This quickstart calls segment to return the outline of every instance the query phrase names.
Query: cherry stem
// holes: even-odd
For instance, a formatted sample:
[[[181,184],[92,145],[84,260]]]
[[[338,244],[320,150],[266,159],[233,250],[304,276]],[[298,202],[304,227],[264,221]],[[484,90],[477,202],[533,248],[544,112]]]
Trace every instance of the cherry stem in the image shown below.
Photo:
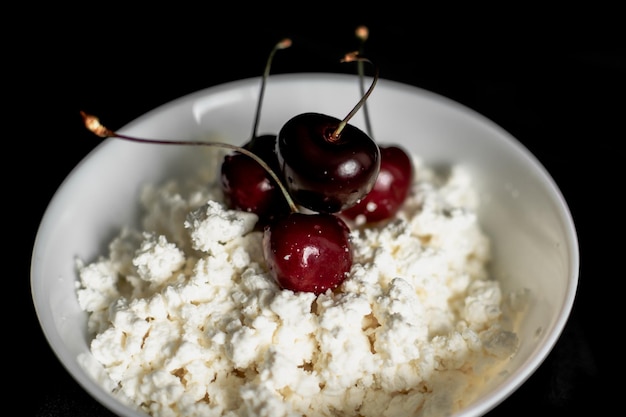
[[[260,91],[258,99],[256,114],[252,132],[252,137],[251,139],[253,142],[257,135],[258,126],[260,118],[262,104],[266,85],[266,81],[269,76],[271,66],[273,58],[275,54],[278,50],[285,49],[291,46],[292,42],[290,38],[285,38],[276,44],[271,51],[266,63],[265,69],[262,77]]]
[[[379,70],[377,66],[372,63],[369,59],[359,56],[359,52],[352,52],[345,55],[341,62],[366,62],[374,65],[375,69],[375,74],[372,83],[366,93],[362,97],[357,104],[352,110],[339,124],[336,130],[332,134],[330,138],[331,141],[335,141],[338,140],[341,133],[349,121],[364,104],[372,92],[378,80]]]
[[[361,25],[356,28],[355,32],[355,36],[359,39],[360,43],[358,51],[359,55],[363,55],[364,51],[364,46],[369,36],[369,30],[365,25]],[[364,79],[364,61],[358,61],[357,65],[360,84],[360,92],[362,96],[365,94]],[[367,102],[364,102],[363,109],[367,134],[371,137],[373,137],[368,108],[367,107]]]
[[[102,125],[97,117],[86,113],[83,111],[79,111],[82,117],[86,128],[96,135],[103,138],[117,138],[129,141],[145,143],[172,145],[186,145],[201,146],[218,147],[237,151],[251,158],[261,165],[270,175],[279,186],[292,212],[294,213],[299,211],[296,205],[286,189],[274,171],[269,167],[267,163],[254,153],[244,148],[226,143],[218,142],[192,141],[184,141],[161,139],[151,139],[139,138],[120,134]]]

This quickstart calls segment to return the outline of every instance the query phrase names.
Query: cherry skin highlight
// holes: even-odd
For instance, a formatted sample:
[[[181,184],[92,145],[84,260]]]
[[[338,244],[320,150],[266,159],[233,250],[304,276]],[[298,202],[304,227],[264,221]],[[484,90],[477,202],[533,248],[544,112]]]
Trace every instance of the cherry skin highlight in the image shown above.
[[[297,203],[313,211],[324,213],[335,213],[353,206],[373,188],[380,166],[380,151],[377,144],[366,134],[352,125],[345,125],[339,136],[334,134],[341,121],[333,117],[317,113],[303,113],[292,118],[282,127],[277,137],[276,150],[280,173],[286,188]]]
[[[349,235],[350,231],[345,222],[336,215],[323,213],[309,214],[294,212],[285,217],[280,219],[265,227],[263,238],[263,252],[268,267],[273,277],[281,288],[288,289],[296,292],[303,291],[320,294],[328,290],[337,288],[347,277],[352,265],[353,254]]]
[[[370,192],[356,205],[343,211],[341,215],[353,220],[360,216],[364,216],[365,223],[379,222],[393,217],[398,211],[406,199],[413,179],[414,171],[412,162],[408,154],[401,148],[397,146],[381,146],[381,162],[380,171],[374,186]]]

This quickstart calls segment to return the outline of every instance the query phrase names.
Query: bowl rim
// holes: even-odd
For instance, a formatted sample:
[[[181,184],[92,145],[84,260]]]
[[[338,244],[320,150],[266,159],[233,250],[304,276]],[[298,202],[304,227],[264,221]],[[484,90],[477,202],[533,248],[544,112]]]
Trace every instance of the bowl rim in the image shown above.
[[[490,119],[463,104],[437,93],[412,85],[380,77],[377,88],[407,91],[411,94],[419,94],[428,100],[432,100],[453,107],[497,131],[530,158],[548,182],[560,205],[569,239],[568,244],[570,274],[565,302],[559,311],[558,318],[541,348],[523,365],[524,371],[499,386],[497,390],[486,395],[463,410],[463,415],[481,415],[493,409],[507,398],[532,376],[548,356],[561,336],[573,308],[578,287],[580,263],[579,244],[576,229],[569,207],[557,184],[542,163],[518,140]],[[127,413],[128,409],[120,402],[114,402],[98,384],[94,390],[95,382],[82,375],[78,375],[65,364],[68,359],[60,334],[45,327],[39,306],[40,296],[35,287],[37,272],[36,267],[43,226],[47,218],[50,207],[54,205],[59,192],[84,164],[104,146],[108,146],[109,140],[105,140],[98,145],[81,160],[69,173],[55,192],[45,211],[40,225],[36,233],[31,260],[30,280],[32,300],[41,329],[52,351],[69,374],[94,398],[107,408],[116,413]],[[122,132],[130,131],[172,107],[191,102],[199,98],[216,94],[223,91],[257,86],[261,77],[254,77],[218,84],[187,94],[156,107],[130,121],[117,131]],[[354,75],[339,73],[303,73],[272,74],[272,83],[283,83],[288,84],[314,80],[322,82],[354,82]]]

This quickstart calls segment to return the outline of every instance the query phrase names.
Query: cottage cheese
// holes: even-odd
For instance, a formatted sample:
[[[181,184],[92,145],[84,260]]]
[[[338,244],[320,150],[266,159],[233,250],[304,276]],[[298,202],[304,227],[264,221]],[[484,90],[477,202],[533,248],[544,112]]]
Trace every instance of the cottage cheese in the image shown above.
[[[481,230],[476,214],[478,200],[467,171],[455,166],[442,177],[415,158],[416,177],[404,208],[395,219],[380,227],[353,226],[354,263],[349,277],[337,291],[318,295],[281,290],[269,276],[263,259],[261,232],[254,230],[256,215],[227,209],[214,173],[203,172],[191,180],[147,186],[139,198],[145,210],[141,230],[126,228],[110,243],[109,252],[93,262],[78,261],[77,297],[81,307],[89,314],[88,327],[93,336],[91,351],[100,369],[101,383],[136,408],[158,417],[181,416],[424,416],[449,414],[472,401],[481,385],[495,374],[517,350],[518,340],[511,325],[517,312],[511,309],[497,281],[488,278],[489,240]]]

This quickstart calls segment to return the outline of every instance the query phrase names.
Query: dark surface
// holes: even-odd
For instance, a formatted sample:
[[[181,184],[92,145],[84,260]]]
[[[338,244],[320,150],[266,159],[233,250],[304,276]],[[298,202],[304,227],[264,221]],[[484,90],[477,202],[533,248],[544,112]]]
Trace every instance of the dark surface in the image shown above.
[[[620,154],[623,142],[625,58],[622,29],[613,23],[616,13],[581,14],[579,19],[527,19],[517,25],[509,21],[510,15],[456,24],[438,14],[431,19],[424,11],[412,20],[407,12],[397,9],[392,20],[329,12],[321,19],[264,17],[257,22],[241,20],[239,15],[200,14],[195,10],[172,14],[166,9],[159,21],[109,10],[80,10],[72,18],[47,22],[37,41],[19,55],[34,55],[27,74],[17,74],[29,93],[20,109],[38,112],[38,118],[23,123],[27,136],[15,139],[27,164],[38,162],[31,179],[20,182],[19,209],[28,212],[26,241],[19,254],[18,271],[8,278],[20,283],[18,302],[19,326],[13,334],[26,335],[29,344],[7,343],[19,351],[8,360],[18,379],[14,386],[28,410],[27,416],[106,416],[111,414],[82,390],[62,367],[47,344],[37,321],[28,287],[30,255],[39,222],[53,194],[68,173],[99,141],[83,128],[77,111],[82,109],[99,116],[110,128],[117,129],[150,109],[191,92],[228,81],[261,75],[269,49],[282,37],[291,36],[295,45],[275,58],[272,73],[344,71],[336,59],[357,46],[352,30],[362,22],[370,27],[367,55],[379,65],[381,77],[415,85],[454,99],[495,121],[531,150],[556,181],[570,207],[580,241],[581,267],[578,297],[565,331],[547,359],[531,378],[488,416],[568,414],[591,408],[600,414],[618,404],[617,392],[625,355],[619,344],[622,318],[618,313],[623,276],[620,253],[623,230],[623,174]],[[425,28],[424,23],[440,22]],[[33,183],[37,192],[28,191]],[[263,12],[274,15],[269,7]]]

